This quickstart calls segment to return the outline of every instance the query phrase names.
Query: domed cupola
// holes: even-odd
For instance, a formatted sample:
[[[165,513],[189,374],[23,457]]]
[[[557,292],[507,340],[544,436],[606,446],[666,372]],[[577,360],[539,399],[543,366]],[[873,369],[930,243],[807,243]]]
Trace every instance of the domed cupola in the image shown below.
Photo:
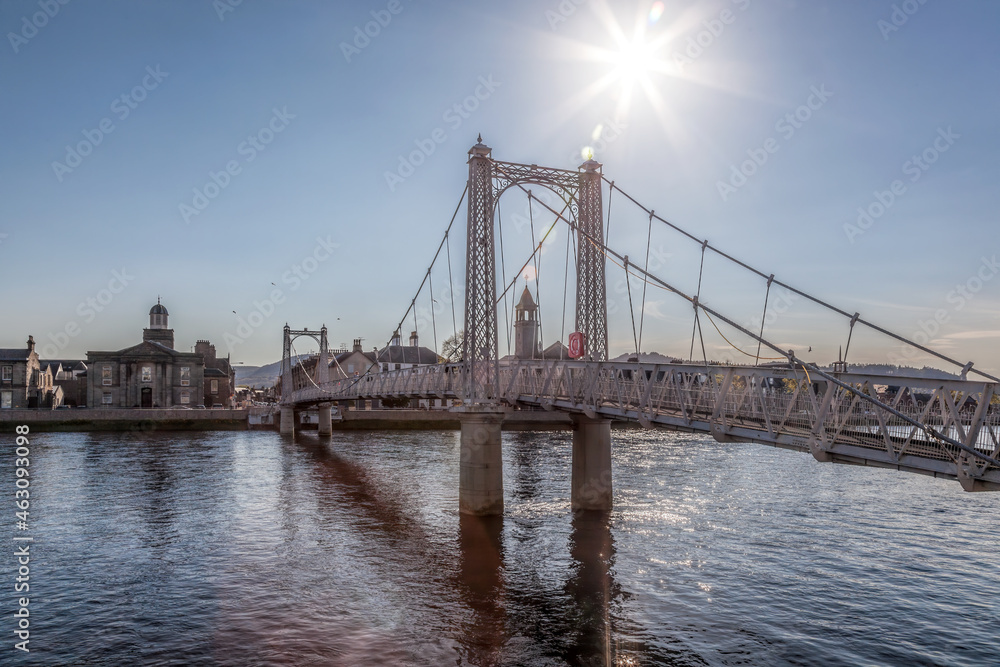
[[[160,302],[158,297],[157,302],[149,311],[149,327],[143,330],[143,340],[156,342],[173,349],[174,345],[174,335],[173,330],[168,327],[168,311]]]
[[[166,308],[160,303],[159,297],[157,303],[149,310],[150,322],[149,329],[168,329],[168,316],[169,314]]]

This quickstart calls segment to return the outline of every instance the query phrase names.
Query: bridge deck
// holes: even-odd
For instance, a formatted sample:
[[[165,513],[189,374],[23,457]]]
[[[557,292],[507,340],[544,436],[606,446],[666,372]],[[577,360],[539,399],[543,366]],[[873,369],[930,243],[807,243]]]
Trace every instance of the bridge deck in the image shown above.
[[[817,460],[876,466],[959,479],[966,490],[1000,490],[1000,467],[987,459],[1000,457],[1000,406],[994,396],[992,383],[846,373],[834,375],[848,389],[820,377],[811,377],[804,369],[684,364],[651,364],[567,361],[504,361],[500,363],[500,386],[487,388],[487,394],[500,403],[540,406],[552,410],[636,421],[644,425],[711,434],[719,441],[755,442],[813,453]],[[368,375],[299,388],[289,395],[285,403],[300,406],[334,400],[394,397],[459,398],[464,377],[462,364],[444,364]]]

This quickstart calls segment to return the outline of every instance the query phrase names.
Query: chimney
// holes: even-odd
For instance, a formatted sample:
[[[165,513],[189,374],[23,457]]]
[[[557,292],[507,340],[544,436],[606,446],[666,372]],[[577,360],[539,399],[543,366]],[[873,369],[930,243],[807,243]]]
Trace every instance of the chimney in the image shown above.
[[[32,335],[29,335],[27,342],[27,348],[29,355],[34,352],[35,346],[35,342]]]
[[[397,346],[401,345],[401,336],[398,330],[393,333],[391,340],[390,345]]]
[[[362,345],[362,338],[355,338],[353,345],[353,352],[363,352]]]
[[[412,331],[409,338],[410,346],[413,347],[418,347],[418,337],[416,331]]]

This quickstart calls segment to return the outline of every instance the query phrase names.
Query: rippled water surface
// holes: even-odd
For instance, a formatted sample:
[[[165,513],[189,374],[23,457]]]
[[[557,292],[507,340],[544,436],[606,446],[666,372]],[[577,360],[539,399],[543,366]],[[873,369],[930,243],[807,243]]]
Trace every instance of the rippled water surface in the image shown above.
[[[817,463],[807,455],[666,432],[614,431],[615,510],[608,516],[569,512],[570,438],[569,433],[504,433],[505,517],[490,521],[458,516],[458,433],[448,432],[343,432],[325,440],[305,433],[293,441],[273,433],[33,434],[31,457],[31,654],[13,650],[13,584],[4,582],[1,664],[24,665],[803,665],[912,664],[973,665],[1000,664],[1000,495],[963,493],[958,484],[915,475]],[[13,455],[5,445],[0,479],[13,480]],[[14,558],[0,558],[3,581],[14,581]],[[9,502],[8,555],[13,551],[13,500]]]

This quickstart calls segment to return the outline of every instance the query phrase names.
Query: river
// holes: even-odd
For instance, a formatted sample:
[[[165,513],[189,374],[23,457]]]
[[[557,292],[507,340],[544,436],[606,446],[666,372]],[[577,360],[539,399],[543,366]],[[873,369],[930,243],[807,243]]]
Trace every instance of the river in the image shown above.
[[[15,531],[13,434],[0,464],[10,525],[0,569],[3,578],[2,665],[969,665],[1000,664],[1000,494],[967,494],[956,483],[905,473],[817,463],[808,455],[749,444],[720,444],[707,437],[658,431],[619,430],[613,432],[615,507],[611,514],[573,514],[569,508],[571,441],[568,432],[504,433],[505,516],[488,521],[458,514],[458,432],[338,432],[326,440],[306,433],[292,440],[271,432],[31,434],[30,530]],[[15,650],[14,536],[30,535],[30,654]]]

